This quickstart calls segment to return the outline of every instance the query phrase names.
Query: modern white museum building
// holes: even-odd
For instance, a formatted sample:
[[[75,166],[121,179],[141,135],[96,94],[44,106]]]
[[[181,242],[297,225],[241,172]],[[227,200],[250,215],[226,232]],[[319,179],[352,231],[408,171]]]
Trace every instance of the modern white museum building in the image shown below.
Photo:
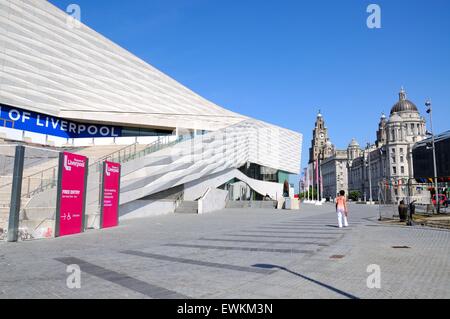
[[[44,0],[0,0],[0,138],[3,144],[22,143],[54,150],[69,149],[89,155],[91,163],[108,156],[122,163],[121,212],[124,218],[166,213],[175,211],[181,202],[197,202],[196,211],[205,212],[223,208],[228,200],[278,199],[286,195],[282,185],[291,174],[300,174],[302,134],[232,112],[207,100],[83,24],[75,21],[63,11]],[[27,168],[23,175],[36,174],[54,165],[55,158],[40,161]]]

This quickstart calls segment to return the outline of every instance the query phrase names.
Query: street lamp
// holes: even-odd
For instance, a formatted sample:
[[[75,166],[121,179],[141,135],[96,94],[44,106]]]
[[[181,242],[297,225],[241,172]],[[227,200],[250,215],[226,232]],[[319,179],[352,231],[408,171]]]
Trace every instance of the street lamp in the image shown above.
[[[434,169],[435,192],[436,200],[436,210],[439,215],[440,211],[440,200],[439,196],[437,167],[436,152],[435,141],[435,137],[433,129],[432,114],[432,105],[431,100],[427,100],[425,104],[426,108],[427,106],[427,111],[426,111],[430,116],[430,125],[432,140],[433,163]]]
[[[387,164],[386,166],[387,157],[387,153],[386,146],[382,146],[380,149],[380,158],[382,169],[382,174],[381,179],[384,184],[386,184],[387,180],[387,174],[386,170]],[[387,194],[386,186],[384,186],[384,200],[386,200]],[[385,156],[386,153],[386,158]]]
[[[370,143],[367,143],[368,157],[368,161],[369,185],[370,198],[369,200],[371,205],[373,203],[372,184],[371,164],[371,153],[370,149],[371,147]]]

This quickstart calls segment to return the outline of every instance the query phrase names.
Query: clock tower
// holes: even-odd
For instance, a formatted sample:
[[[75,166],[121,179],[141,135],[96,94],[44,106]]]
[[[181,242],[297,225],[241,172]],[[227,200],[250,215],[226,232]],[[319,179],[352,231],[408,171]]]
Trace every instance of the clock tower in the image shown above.
[[[324,119],[320,111],[319,111],[313,132],[312,145],[310,151],[309,164],[314,163],[318,159],[322,160],[332,156],[334,151],[334,147],[331,143],[328,136],[328,130],[325,124]]]

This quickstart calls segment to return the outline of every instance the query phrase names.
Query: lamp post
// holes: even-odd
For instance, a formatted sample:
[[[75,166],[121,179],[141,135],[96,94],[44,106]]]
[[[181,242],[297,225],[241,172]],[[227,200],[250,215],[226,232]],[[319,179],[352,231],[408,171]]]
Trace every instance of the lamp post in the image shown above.
[[[439,215],[440,211],[440,200],[439,196],[437,167],[436,152],[435,141],[435,137],[433,129],[432,114],[432,105],[431,100],[427,100],[425,104],[427,108],[427,112],[430,116],[430,126],[432,138],[432,148],[433,156],[434,176],[435,187],[436,205],[436,210]]]
[[[381,179],[384,184],[388,183],[387,182],[387,177],[388,175],[386,171],[386,166],[387,157],[385,159],[385,154],[387,155],[387,151],[385,146],[384,146],[380,148],[380,159],[382,167],[382,174]],[[385,201],[387,196],[386,185],[383,186],[384,190],[384,199]]]
[[[370,147],[371,147],[370,143],[367,143],[368,157],[368,169],[369,187],[369,193],[370,198],[369,200],[371,205],[373,202],[372,185],[372,181],[371,164],[371,160]]]

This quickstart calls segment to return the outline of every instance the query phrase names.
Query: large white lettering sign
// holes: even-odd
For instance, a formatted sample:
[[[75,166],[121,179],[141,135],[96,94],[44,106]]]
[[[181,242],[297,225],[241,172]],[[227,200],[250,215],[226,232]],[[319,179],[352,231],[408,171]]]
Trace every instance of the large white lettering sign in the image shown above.
[[[0,105],[0,117],[5,127],[49,135],[67,138],[82,138],[105,137],[117,137],[121,136],[122,127],[120,127],[92,124],[84,124],[34,112],[24,110],[4,105]]]

